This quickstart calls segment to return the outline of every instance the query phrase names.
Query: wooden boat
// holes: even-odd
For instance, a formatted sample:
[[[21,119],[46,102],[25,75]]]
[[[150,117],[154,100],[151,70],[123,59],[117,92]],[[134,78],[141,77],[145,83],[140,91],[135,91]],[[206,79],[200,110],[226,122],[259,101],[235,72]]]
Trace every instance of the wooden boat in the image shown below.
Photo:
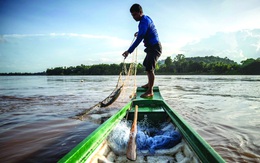
[[[203,162],[203,163],[207,162],[211,163],[218,162],[225,162],[221,156],[194,130],[189,126],[187,122],[176,113],[164,100],[161,95],[158,87],[154,87],[154,97],[149,99],[140,98],[140,95],[146,91],[144,88],[137,87],[136,97],[127,104],[119,111],[102,124],[93,132],[73,149],[60,160],[59,161],[60,163],[67,162],[131,162],[126,158],[125,149],[121,149],[122,153],[118,155],[118,152],[113,151],[113,148],[109,146],[108,140],[109,136],[115,127],[124,119],[133,120],[135,106],[138,105],[138,123],[147,118],[155,124],[162,123],[166,121],[170,121],[182,135],[182,139],[180,143],[173,147],[168,149],[159,149],[155,151],[155,154],[151,154],[146,150],[137,150],[137,158],[136,162]]]

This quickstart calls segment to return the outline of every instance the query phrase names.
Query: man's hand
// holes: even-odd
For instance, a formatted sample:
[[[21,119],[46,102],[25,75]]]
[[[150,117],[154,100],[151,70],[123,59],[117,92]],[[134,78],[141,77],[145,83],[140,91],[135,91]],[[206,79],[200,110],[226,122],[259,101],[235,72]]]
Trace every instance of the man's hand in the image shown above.
[[[137,31],[134,35],[134,37],[137,37],[138,33]]]
[[[124,56],[126,59],[127,57],[129,54],[129,53],[130,52],[126,51],[121,55]]]

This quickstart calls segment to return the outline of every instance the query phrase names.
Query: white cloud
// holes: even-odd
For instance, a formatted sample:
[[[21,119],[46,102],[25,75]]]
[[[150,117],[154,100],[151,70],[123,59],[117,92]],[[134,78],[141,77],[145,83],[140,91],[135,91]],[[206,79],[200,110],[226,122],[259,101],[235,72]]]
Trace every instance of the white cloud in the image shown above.
[[[253,30],[242,30],[235,32],[219,32],[207,38],[201,39],[200,41],[187,44],[181,48],[185,53],[184,52],[185,55],[190,57],[199,56],[208,56],[210,55],[222,57],[227,57],[237,62],[239,62],[247,58],[256,58],[260,57],[260,50],[259,52],[260,44],[260,29],[255,29]]]
[[[46,36],[46,34],[6,34],[2,36],[5,38],[18,38],[33,37],[39,37]]]
[[[0,43],[6,43],[7,42],[5,38],[4,39],[3,35],[0,35]]]
[[[253,44],[251,45],[256,47],[256,52],[260,52],[260,39],[256,44]],[[259,55],[259,57],[260,57],[260,56]]]
[[[16,61],[14,60],[19,60],[19,67],[16,67],[17,71],[22,71],[33,72],[36,67],[43,71],[47,68],[59,66],[66,66],[83,64],[90,65],[88,64],[111,63],[119,63],[123,61],[122,53],[130,46],[131,40],[125,40],[117,37],[106,35],[92,35],[88,34],[68,33],[52,33],[48,34],[17,34],[1,35],[0,38],[1,43],[0,46],[0,54],[2,58],[0,61],[1,66],[0,68],[0,72],[7,72],[11,69],[7,67]],[[33,63],[28,66],[32,69],[30,71],[24,67],[29,62]],[[5,45],[4,42],[8,42]],[[14,68],[12,71],[16,71]],[[41,67],[39,65],[40,63]]]
[[[100,39],[103,43],[104,41],[108,44],[113,47],[123,47],[127,48],[131,43],[131,41],[112,36],[106,35],[97,35],[87,34],[69,33],[51,33],[49,34],[16,34],[2,35],[0,38],[0,42],[4,42],[6,37],[6,39],[11,38],[21,38],[40,37],[44,37],[49,38],[47,37],[54,38],[72,38],[91,39]]]

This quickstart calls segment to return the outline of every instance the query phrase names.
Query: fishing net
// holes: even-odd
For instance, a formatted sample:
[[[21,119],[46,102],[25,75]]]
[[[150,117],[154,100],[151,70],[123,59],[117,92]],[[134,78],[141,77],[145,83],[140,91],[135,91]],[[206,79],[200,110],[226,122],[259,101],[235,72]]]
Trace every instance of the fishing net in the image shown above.
[[[144,131],[140,130],[137,133],[136,141],[138,149],[143,150],[149,150],[149,151],[152,155],[155,154],[155,150],[160,149],[168,149],[173,147],[179,143],[180,143],[182,138],[180,133],[179,132],[174,130],[173,126],[170,124],[169,123],[167,127],[166,125],[167,130],[166,130],[163,128],[162,130],[158,130],[151,128],[145,129]],[[148,131],[150,130],[152,130],[152,131]]]
[[[136,86],[136,81],[137,63],[137,49],[134,51],[136,51],[135,55],[132,55],[132,61],[129,65],[129,67],[127,70],[127,65],[125,62],[125,57],[122,63],[122,69],[119,75],[118,81],[116,87],[109,96],[100,102],[99,102],[93,106],[85,110],[73,117],[72,118],[78,119],[82,120],[85,115],[90,114],[95,112],[93,111],[100,109],[98,108],[106,107],[110,105],[117,100],[117,99],[120,95],[126,85],[128,85],[130,80],[131,80],[130,76],[134,76],[134,83],[132,95],[130,95],[130,97],[134,97],[135,96]],[[135,37],[132,42],[133,44]],[[124,79],[121,78],[125,77],[124,78]]]
[[[181,134],[176,130],[172,123],[164,123],[159,126],[155,127],[149,124],[145,123],[138,123],[138,129],[136,137],[136,143],[138,151],[142,153],[144,155],[152,155],[156,154],[156,151],[159,150],[165,149],[169,149],[174,147],[181,142],[182,138]],[[114,152],[114,153],[118,155],[122,155],[125,154],[128,141],[129,141],[129,137],[131,125],[131,122],[127,121],[121,121],[113,130],[110,134],[108,138],[108,143],[110,147]],[[148,153],[145,153],[146,150],[148,150]]]
[[[131,124],[131,123],[125,120],[124,120],[117,124],[116,126],[110,134],[109,133],[108,139],[108,143],[110,147],[117,155],[121,155],[125,154],[125,153],[129,139]]]
[[[80,119],[84,118],[82,116],[92,113],[93,111],[99,109],[97,108],[106,107],[112,104],[119,96],[122,91],[124,85],[117,85],[116,87],[109,96],[102,101],[87,109],[78,114],[74,117],[72,118]]]

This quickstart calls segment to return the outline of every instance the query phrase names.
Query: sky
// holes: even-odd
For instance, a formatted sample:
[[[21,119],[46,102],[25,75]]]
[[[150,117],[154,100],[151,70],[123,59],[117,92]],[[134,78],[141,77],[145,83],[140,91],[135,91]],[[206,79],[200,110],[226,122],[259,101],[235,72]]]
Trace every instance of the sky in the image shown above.
[[[134,37],[134,33],[138,31],[138,23],[132,17],[129,11],[132,4],[139,3],[143,8],[144,14],[151,17],[157,29],[162,46],[163,52],[159,60],[163,60],[169,56],[173,58],[178,54],[183,54],[187,57],[204,56],[212,56],[227,57],[239,63],[248,58],[256,58],[260,57],[260,0],[163,0],[159,1],[151,0],[109,0],[79,0],[75,1],[69,0],[0,0],[0,73],[19,72],[42,72],[49,68],[69,66],[101,64],[121,63],[123,60],[122,53],[128,49]],[[145,55],[143,42],[137,48],[138,60],[141,64]],[[129,56],[126,62],[131,62],[131,56]]]

